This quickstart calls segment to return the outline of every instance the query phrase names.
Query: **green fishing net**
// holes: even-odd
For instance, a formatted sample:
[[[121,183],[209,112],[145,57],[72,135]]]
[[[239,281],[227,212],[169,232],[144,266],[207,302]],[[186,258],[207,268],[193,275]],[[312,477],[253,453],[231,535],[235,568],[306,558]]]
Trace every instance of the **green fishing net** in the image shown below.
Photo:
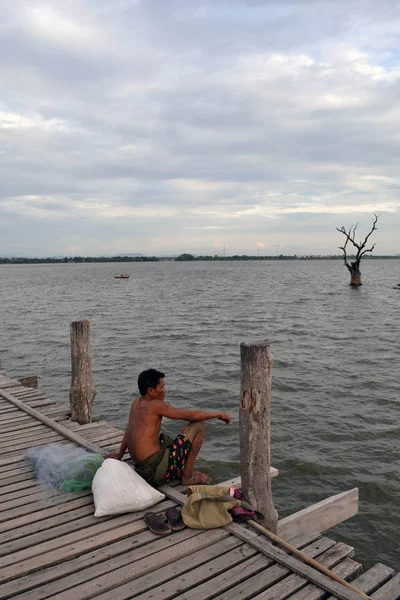
[[[88,454],[87,456],[71,463],[68,472],[68,479],[65,479],[60,486],[60,490],[64,492],[74,492],[86,490],[91,488],[92,481],[96,472],[103,462],[105,458],[99,454]]]
[[[78,492],[91,488],[92,481],[96,472],[103,462],[104,458],[102,454],[88,451],[82,448],[70,445],[52,444],[43,446],[30,448],[27,452],[27,456],[34,468],[36,477],[44,486],[54,491],[69,492]]]

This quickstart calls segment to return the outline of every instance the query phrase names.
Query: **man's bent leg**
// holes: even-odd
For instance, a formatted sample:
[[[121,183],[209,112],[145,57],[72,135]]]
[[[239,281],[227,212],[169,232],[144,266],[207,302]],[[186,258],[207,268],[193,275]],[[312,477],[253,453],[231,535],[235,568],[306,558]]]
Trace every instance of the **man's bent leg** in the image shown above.
[[[205,426],[204,422],[189,422],[181,432],[190,439],[192,446],[186,461],[181,481],[182,485],[198,485],[210,483],[211,479],[205,474],[197,471],[193,471],[195,462],[203,442],[205,433]]]

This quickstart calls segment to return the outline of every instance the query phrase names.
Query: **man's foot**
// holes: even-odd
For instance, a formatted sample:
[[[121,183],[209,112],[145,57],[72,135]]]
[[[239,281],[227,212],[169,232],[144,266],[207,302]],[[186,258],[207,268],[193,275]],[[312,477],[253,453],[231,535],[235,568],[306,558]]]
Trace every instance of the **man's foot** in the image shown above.
[[[197,471],[195,471],[188,477],[182,477],[181,482],[182,485],[206,485],[210,483],[211,482],[211,478],[205,474]]]

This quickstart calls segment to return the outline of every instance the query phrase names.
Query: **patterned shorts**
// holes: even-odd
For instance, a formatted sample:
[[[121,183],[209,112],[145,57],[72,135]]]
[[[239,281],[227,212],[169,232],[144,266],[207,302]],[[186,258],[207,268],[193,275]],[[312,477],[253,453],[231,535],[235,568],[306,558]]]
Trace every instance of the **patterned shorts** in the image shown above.
[[[182,434],[178,434],[174,440],[170,448],[169,457],[168,468],[165,479],[168,481],[174,479],[180,479],[186,463],[192,444],[188,437]]]

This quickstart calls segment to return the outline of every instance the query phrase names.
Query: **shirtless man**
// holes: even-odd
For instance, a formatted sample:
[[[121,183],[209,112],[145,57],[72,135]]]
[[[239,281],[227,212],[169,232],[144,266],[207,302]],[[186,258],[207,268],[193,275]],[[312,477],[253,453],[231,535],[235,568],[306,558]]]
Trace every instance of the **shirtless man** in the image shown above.
[[[163,373],[154,369],[149,369],[139,374],[138,385],[141,396],[135,399],[132,405],[126,430],[119,452],[108,454],[105,458],[114,458],[120,460],[128,448],[138,474],[151,484],[157,485],[178,478],[184,485],[207,484],[212,480],[203,473],[193,470],[195,462],[203,441],[205,432],[204,420],[216,418],[230,424],[230,417],[226,413],[218,412],[208,412],[197,410],[188,410],[176,408],[164,401],[166,391]],[[160,431],[163,416],[175,420],[185,420],[189,422],[175,439],[171,439]]]

